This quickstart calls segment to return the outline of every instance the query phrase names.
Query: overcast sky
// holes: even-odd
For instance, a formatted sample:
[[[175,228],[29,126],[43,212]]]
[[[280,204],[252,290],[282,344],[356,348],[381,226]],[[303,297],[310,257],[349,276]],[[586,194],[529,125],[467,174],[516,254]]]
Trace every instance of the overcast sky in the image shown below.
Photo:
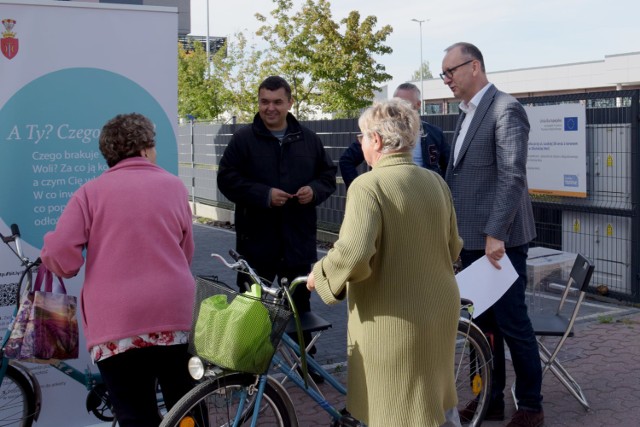
[[[386,41],[394,53],[377,58],[394,78],[388,83],[390,92],[399,84],[407,80],[420,65],[420,25],[410,19],[426,20],[422,25],[422,55],[435,77],[440,72],[443,50],[454,42],[465,41],[473,43],[482,50],[488,72],[580,62],[602,60],[608,55],[640,51],[640,0],[438,0],[332,0],[333,20],[338,21],[347,16],[351,10],[358,10],[362,16],[375,15],[380,26],[391,25],[394,31]],[[267,15],[274,7],[271,0],[208,0],[210,13],[209,32],[210,36],[229,36],[241,30],[250,38],[259,25],[253,14],[257,12]],[[207,35],[206,15],[207,0],[191,0],[191,29],[193,35]],[[293,0],[296,5],[304,4],[304,0]]]

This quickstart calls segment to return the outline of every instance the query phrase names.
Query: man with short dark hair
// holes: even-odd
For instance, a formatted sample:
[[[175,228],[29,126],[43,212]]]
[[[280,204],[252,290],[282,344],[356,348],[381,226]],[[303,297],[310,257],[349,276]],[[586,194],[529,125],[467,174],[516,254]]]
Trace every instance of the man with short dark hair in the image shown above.
[[[240,128],[232,137],[220,161],[217,182],[220,191],[235,204],[236,249],[244,257],[260,276],[270,281],[286,278],[291,282],[295,277],[306,275],[317,258],[316,244],[317,226],[316,207],[328,198],[336,189],[336,168],[325,150],[319,137],[312,131],[299,123],[289,111],[293,104],[290,86],[282,77],[270,76],[262,82],[258,90],[258,111],[252,124]],[[299,312],[310,311],[310,294],[304,286],[299,286],[293,296]],[[247,275],[238,275],[238,286],[243,289],[247,280]]]
[[[496,303],[475,320],[491,338],[494,351],[494,364],[491,399],[486,420],[500,420],[504,418],[505,359],[504,340],[509,347],[516,377],[515,392],[519,407],[507,427],[538,427],[544,424],[541,390],[542,374],[537,342],[527,311],[525,296],[527,277],[526,265],[529,243],[536,235],[532,206],[528,191],[526,171],[529,125],[526,113],[521,104],[510,95],[500,91],[488,81],[482,54],[477,47],[469,43],[456,43],[445,50],[446,54],[443,60],[441,78],[461,102],[461,111],[452,142],[452,151],[445,179],[451,190],[458,221],[458,226],[464,245],[460,256],[464,268],[485,255],[495,268],[500,269],[499,260],[507,255],[518,274],[518,279]],[[460,413],[463,422],[472,416],[478,404],[472,401]]]
[[[413,155],[414,162],[418,165],[438,173],[443,177],[449,160],[450,146],[446,141],[443,133],[441,129],[422,120],[422,131],[419,137],[419,141],[414,148]],[[357,167],[365,161],[359,141],[354,141],[345,151],[340,158],[339,163],[341,174],[347,189],[351,183],[358,175]],[[422,101],[418,87],[411,83],[403,83],[399,85],[394,93],[394,97],[402,99],[410,103],[416,111],[420,111]]]

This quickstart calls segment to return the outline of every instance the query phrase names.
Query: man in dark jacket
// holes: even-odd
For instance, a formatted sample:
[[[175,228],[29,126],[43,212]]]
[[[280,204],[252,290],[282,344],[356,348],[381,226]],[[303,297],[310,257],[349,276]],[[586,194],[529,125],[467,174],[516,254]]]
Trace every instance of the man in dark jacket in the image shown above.
[[[289,111],[293,103],[290,85],[282,77],[272,76],[264,80],[259,87],[259,112],[255,115],[253,123],[238,130],[232,137],[220,161],[217,182],[220,191],[235,204],[236,250],[244,257],[260,276],[270,281],[286,278],[291,282],[296,276],[307,275],[317,258],[316,243],[316,207],[328,198],[336,189],[336,169],[317,135],[299,123]],[[296,306],[302,312],[310,311],[309,293],[305,286],[299,286],[294,295]],[[248,279],[247,275],[238,275],[238,285],[242,290]]]
[[[439,174],[444,177],[449,158],[450,148],[444,137],[443,133],[441,129],[422,120],[422,131],[419,143],[417,143],[413,153],[415,163],[423,167],[431,170]],[[364,160],[362,149],[358,141],[354,141],[345,151],[340,158],[339,163],[341,174],[347,189],[353,180],[358,176],[358,172],[357,168]],[[394,97],[400,98],[408,102],[418,111],[420,110],[421,101],[420,90],[414,85],[410,83],[404,83],[399,85],[394,94]]]

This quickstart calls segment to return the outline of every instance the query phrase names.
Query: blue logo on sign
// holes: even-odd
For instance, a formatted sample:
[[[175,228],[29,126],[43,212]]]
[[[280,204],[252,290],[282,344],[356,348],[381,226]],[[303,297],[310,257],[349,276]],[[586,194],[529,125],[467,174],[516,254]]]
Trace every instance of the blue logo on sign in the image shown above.
[[[564,130],[567,131],[577,131],[578,129],[578,118],[576,117],[565,117],[564,120]]]
[[[564,175],[564,186],[567,187],[578,187],[579,183],[577,175]]]

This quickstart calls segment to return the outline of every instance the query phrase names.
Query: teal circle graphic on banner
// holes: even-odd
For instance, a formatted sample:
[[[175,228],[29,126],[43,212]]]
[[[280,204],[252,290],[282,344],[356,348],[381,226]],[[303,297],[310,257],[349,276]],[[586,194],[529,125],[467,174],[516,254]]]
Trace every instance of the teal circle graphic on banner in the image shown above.
[[[146,116],[156,125],[157,164],[173,174],[177,174],[177,145],[173,127],[163,108],[151,94],[137,83],[121,75],[105,70],[90,68],[72,68],[49,73],[30,82],[18,90],[0,110],[0,217],[7,226],[13,223],[20,225],[23,239],[37,248],[41,247],[44,234],[54,229],[60,215],[73,192],[89,180],[98,176],[108,168],[98,148],[100,130],[107,121],[118,114],[136,112]]]

